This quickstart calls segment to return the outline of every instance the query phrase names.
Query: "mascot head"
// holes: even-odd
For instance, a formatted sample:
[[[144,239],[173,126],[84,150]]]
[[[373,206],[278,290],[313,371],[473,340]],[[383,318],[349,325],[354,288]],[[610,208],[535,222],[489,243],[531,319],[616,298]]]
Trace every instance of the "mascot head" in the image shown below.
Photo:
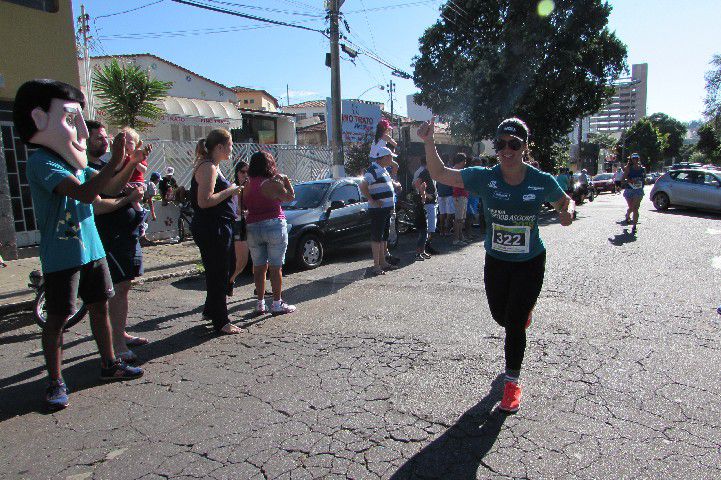
[[[46,147],[59,155],[69,164],[77,169],[87,168],[86,142],[89,135],[82,113],[85,102],[83,93],[71,85],[58,81],[47,79],[35,79],[25,83],[18,89],[13,110],[13,121],[21,139],[26,144]]]

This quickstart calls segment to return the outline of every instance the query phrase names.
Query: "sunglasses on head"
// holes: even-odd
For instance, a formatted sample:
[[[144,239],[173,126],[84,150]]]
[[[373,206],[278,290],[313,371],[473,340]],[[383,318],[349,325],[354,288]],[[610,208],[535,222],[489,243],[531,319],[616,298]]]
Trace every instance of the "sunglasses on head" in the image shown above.
[[[520,150],[523,146],[523,142],[516,138],[512,138],[508,141],[501,139],[496,139],[494,142],[494,147],[496,151],[501,151],[507,146],[513,150],[516,151]]]

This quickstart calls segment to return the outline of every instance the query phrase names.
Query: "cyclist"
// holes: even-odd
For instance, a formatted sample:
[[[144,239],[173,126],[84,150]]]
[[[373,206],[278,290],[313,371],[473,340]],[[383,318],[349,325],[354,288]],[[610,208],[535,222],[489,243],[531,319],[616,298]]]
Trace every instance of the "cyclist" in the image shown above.
[[[487,298],[492,316],[505,330],[505,359],[506,363],[504,395],[499,408],[508,413],[515,413],[520,407],[521,390],[518,381],[526,346],[526,329],[530,324],[532,312],[541,290],[545,271],[545,247],[539,236],[538,215],[543,202],[550,202],[558,212],[561,224],[566,226],[572,223],[572,203],[553,177],[523,162],[524,155],[528,153],[529,129],[521,119],[512,118],[502,121],[497,129],[495,147],[499,163],[492,168],[472,167],[459,170],[445,167],[439,157],[434,144],[434,119],[420,127],[418,134],[424,142],[428,168],[433,179],[448,185],[469,190],[481,197],[487,228],[485,241],[486,255],[484,270],[484,281]]]

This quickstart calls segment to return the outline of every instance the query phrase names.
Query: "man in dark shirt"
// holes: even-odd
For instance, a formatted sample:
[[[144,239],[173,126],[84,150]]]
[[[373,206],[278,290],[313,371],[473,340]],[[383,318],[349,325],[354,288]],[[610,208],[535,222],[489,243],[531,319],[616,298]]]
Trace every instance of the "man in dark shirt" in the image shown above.
[[[426,160],[424,156],[420,160],[420,167],[415,171],[413,182],[414,187],[418,190],[421,183],[425,183],[425,194],[424,205],[428,238],[425,247],[425,251],[431,255],[439,253],[431,244],[431,238],[436,231],[437,211],[437,194],[435,181],[432,180],[426,166]]]
[[[178,185],[176,181],[173,176],[174,174],[174,168],[169,166],[165,170],[165,174],[163,178],[159,181],[158,187],[160,191],[163,205],[167,205],[168,202],[174,198],[174,193],[177,189]]]

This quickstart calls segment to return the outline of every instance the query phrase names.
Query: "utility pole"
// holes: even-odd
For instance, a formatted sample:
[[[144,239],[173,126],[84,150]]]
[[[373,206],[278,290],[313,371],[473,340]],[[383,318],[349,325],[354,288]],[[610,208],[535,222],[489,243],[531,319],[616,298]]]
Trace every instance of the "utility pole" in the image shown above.
[[[287,106],[290,105],[289,96],[289,84],[287,84],[286,92],[287,98],[286,96],[287,100]]]
[[[78,18],[79,25],[79,31],[82,35],[83,41],[82,49],[83,53],[84,75],[86,91],[86,98],[88,118],[94,119],[95,114],[93,98],[92,77],[90,66],[88,42],[89,38],[89,15],[86,13],[84,4],[81,4],[81,14]]]
[[[395,91],[395,84],[392,79],[389,82],[388,89],[389,87],[390,102],[391,124],[393,123],[394,103],[393,95]]]
[[[328,0],[330,27],[331,85],[331,99],[332,103],[331,114],[332,135],[331,144],[333,156],[333,163],[332,172],[333,178],[340,178],[345,176],[341,114],[341,94],[340,71],[339,42],[339,22],[340,8],[344,0]]]

